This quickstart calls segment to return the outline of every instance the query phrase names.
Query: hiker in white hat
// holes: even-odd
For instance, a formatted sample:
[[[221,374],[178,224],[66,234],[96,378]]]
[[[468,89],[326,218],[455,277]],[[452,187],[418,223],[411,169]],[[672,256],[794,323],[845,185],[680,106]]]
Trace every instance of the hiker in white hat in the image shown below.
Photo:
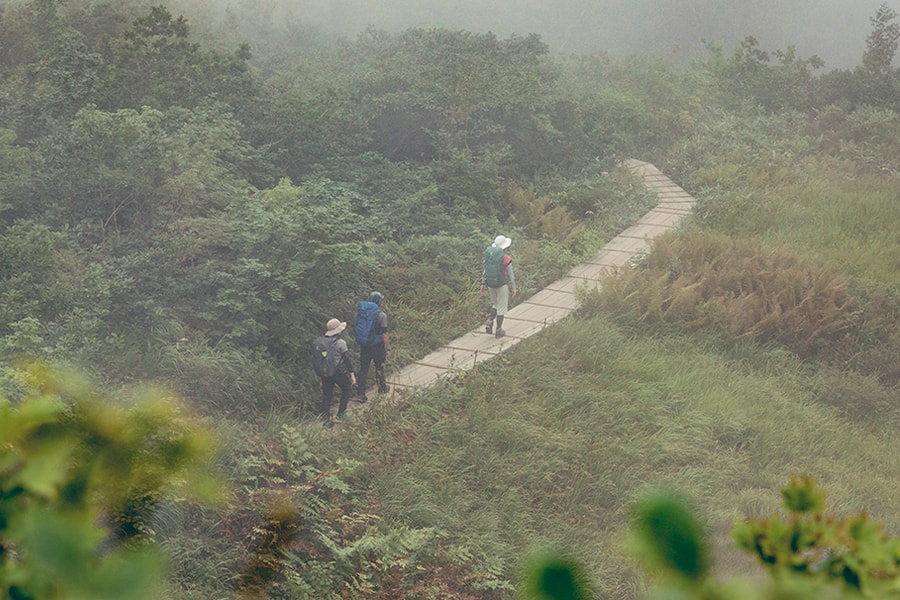
[[[503,321],[508,309],[509,299],[516,295],[516,287],[511,257],[506,253],[506,249],[511,245],[512,240],[504,235],[498,235],[493,242],[485,251],[484,266],[481,289],[483,293],[486,287],[489,291],[492,305],[485,326],[486,333],[493,334],[498,338],[503,337],[505,332],[502,327]],[[496,332],[494,328],[494,322],[496,318]]]
[[[322,390],[322,400],[321,409],[325,427],[331,427],[335,424],[331,417],[331,408],[335,386],[339,387],[341,391],[339,406],[336,418],[343,420],[355,380],[355,376],[352,363],[347,344],[340,336],[347,324],[334,317],[327,322],[324,335],[315,339],[313,343],[312,354],[312,362],[314,370],[320,379]]]

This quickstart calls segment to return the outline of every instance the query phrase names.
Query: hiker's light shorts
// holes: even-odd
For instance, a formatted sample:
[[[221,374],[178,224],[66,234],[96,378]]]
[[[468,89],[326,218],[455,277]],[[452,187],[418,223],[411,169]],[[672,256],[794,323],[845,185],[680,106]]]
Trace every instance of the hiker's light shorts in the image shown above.
[[[508,284],[495,288],[489,286],[490,295],[493,309],[495,307],[497,316],[505,316],[508,310],[509,298],[509,286]]]

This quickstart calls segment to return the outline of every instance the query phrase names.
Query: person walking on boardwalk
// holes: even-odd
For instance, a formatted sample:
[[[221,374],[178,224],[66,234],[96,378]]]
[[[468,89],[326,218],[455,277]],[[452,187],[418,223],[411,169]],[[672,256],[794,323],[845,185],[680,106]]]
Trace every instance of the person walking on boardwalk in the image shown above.
[[[320,379],[322,390],[321,412],[325,427],[331,427],[335,424],[331,417],[331,409],[335,386],[340,387],[341,393],[336,419],[344,418],[355,379],[352,363],[347,343],[339,336],[348,324],[332,317],[327,323],[324,335],[314,340],[312,350],[312,362],[313,368]]]
[[[359,375],[357,381],[357,402],[363,403],[368,401],[366,390],[367,379],[370,363],[374,362],[375,370],[375,377],[379,392],[383,394],[389,392],[385,381],[384,364],[391,353],[390,340],[388,332],[388,325],[386,313],[381,308],[383,297],[381,293],[373,290],[366,301],[360,301],[357,306],[357,316],[354,328],[355,337],[360,347],[360,360]]]
[[[492,244],[485,250],[484,261],[484,268],[481,287],[483,293],[486,287],[490,291],[491,306],[484,330],[489,334],[494,333],[497,338],[504,337],[505,331],[502,327],[503,321],[508,309],[509,300],[516,295],[516,286],[512,262],[512,258],[505,252],[513,240],[503,235],[498,235]],[[496,318],[496,332],[494,328],[494,322]]]

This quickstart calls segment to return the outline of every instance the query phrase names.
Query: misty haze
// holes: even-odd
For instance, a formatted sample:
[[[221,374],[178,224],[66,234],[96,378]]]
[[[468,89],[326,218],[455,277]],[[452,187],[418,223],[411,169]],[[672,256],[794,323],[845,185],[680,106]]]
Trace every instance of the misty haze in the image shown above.
[[[447,2],[430,0],[277,0],[260,5],[280,18],[297,18],[302,22],[335,33],[352,36],[370,26],[394,32],[409,27],[440,27],[481,32],[491,31],[499,35],[538,33],[553,52],[588,53],[609,52],[615,55],[646,54],[665,57],[677,64],[683,64],[704,53],[704,41],[721,42],[727,50],[749,35],[755,37],[764,49],[785,49],[792,44],[803,58],[816,55],[825,60],[825,70],[850,68],[860,63],[870,25],[870,18],[881,3],[877,0],[556,0],[464,0]],[[900,0],[890,0],[886,4],[895,10],[900,9]]]

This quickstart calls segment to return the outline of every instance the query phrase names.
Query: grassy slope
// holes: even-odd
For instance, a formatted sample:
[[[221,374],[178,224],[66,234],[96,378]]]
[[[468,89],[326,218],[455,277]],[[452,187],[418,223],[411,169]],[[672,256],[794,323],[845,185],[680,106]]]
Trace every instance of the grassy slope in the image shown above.
[[[900,473],[900,441],[889,426],[880,431],[838,419],[832,409],[810,402],[808,370],[784,352],[749,350],[742,356],[728,356],[691,338],[675,336],[653,339],[635,337],[606,321],[572,319],[507,354],[504,362],[468,375],[461,386],[448,385],[423,395],[399,413],[395,405],[373,410],[354,429],[362,436],[340,436],[335,453],[350,452],[366,461],[375,492],[388,518],[417,526],[435,525],[456,533],[457,539],[513,566],[525,549],[546,543],[577,551],[601,578],[608,593],[634,581],[621,549],[630,503],[648,484],[676,485],[697,503],[716,536],[720,567],[727,572],[746,569],[750,563],[731,550],[726,530],[740,516],[773,512],[780,504],[778,491],[792,473],[812,472],[830,491],[831,506],[839,512],[867,509],[896,532],[900,527],[892,499]]]
[[[422,393],[411,402],[372,408],[361,422],[349,425],[340,433],[323,432],[314,445],[334,457],[351,455],[365,462],[364,472],[386,520],[417,526],[434,525],[452,533],[456,540],[511,571],[527,550],[549,544],[573,551],[586,560],[604,595],[632,598],[644,586],[624,551],[629,506],[641,489],[658,484],[676,486],[697,504],[715,537],[718,567],[722,573],[753,572],[753,563],[733,550],[727,533],[732,523],[743,516],[771,513],[780,505],[779,490],[792,474],[811,473],[830,491],[829,508],[840,514],[866,509],[896,534],[900,529],[894,498],[900,474],[900,447],[895,413],[866,423],[847,420],[838,411],[814,401],[819,372],[781,350],[743,346],[725,352],[712,340],[670,334],[647,338],[609,320],[571,318],[458,381]],[[890,278],[890,257],[897,253],[896,222],[895,198],[881,182],[864,186],[798,186],[767,196],[766,206],[735,213],[726,227],[796,246],[798,252],[823,255],[851,275],[862,275],[863,285]],[[869,259],[865,268],[853,266]]]
[[[897,267],[900,263],[900,246],[898,242],[897,227],[900,220],[900,189],[895,178],[868,175],[850,176],[837,173],[802,184],[788,185],[763,194],[755,194],[753,201],[746,208],[735,213],[720,226],[733,234],[759,235],[772,244],[789,244],[800,252],[834,264],[860,284],[874,290],[893,285],[893,295],[898,293]]]

